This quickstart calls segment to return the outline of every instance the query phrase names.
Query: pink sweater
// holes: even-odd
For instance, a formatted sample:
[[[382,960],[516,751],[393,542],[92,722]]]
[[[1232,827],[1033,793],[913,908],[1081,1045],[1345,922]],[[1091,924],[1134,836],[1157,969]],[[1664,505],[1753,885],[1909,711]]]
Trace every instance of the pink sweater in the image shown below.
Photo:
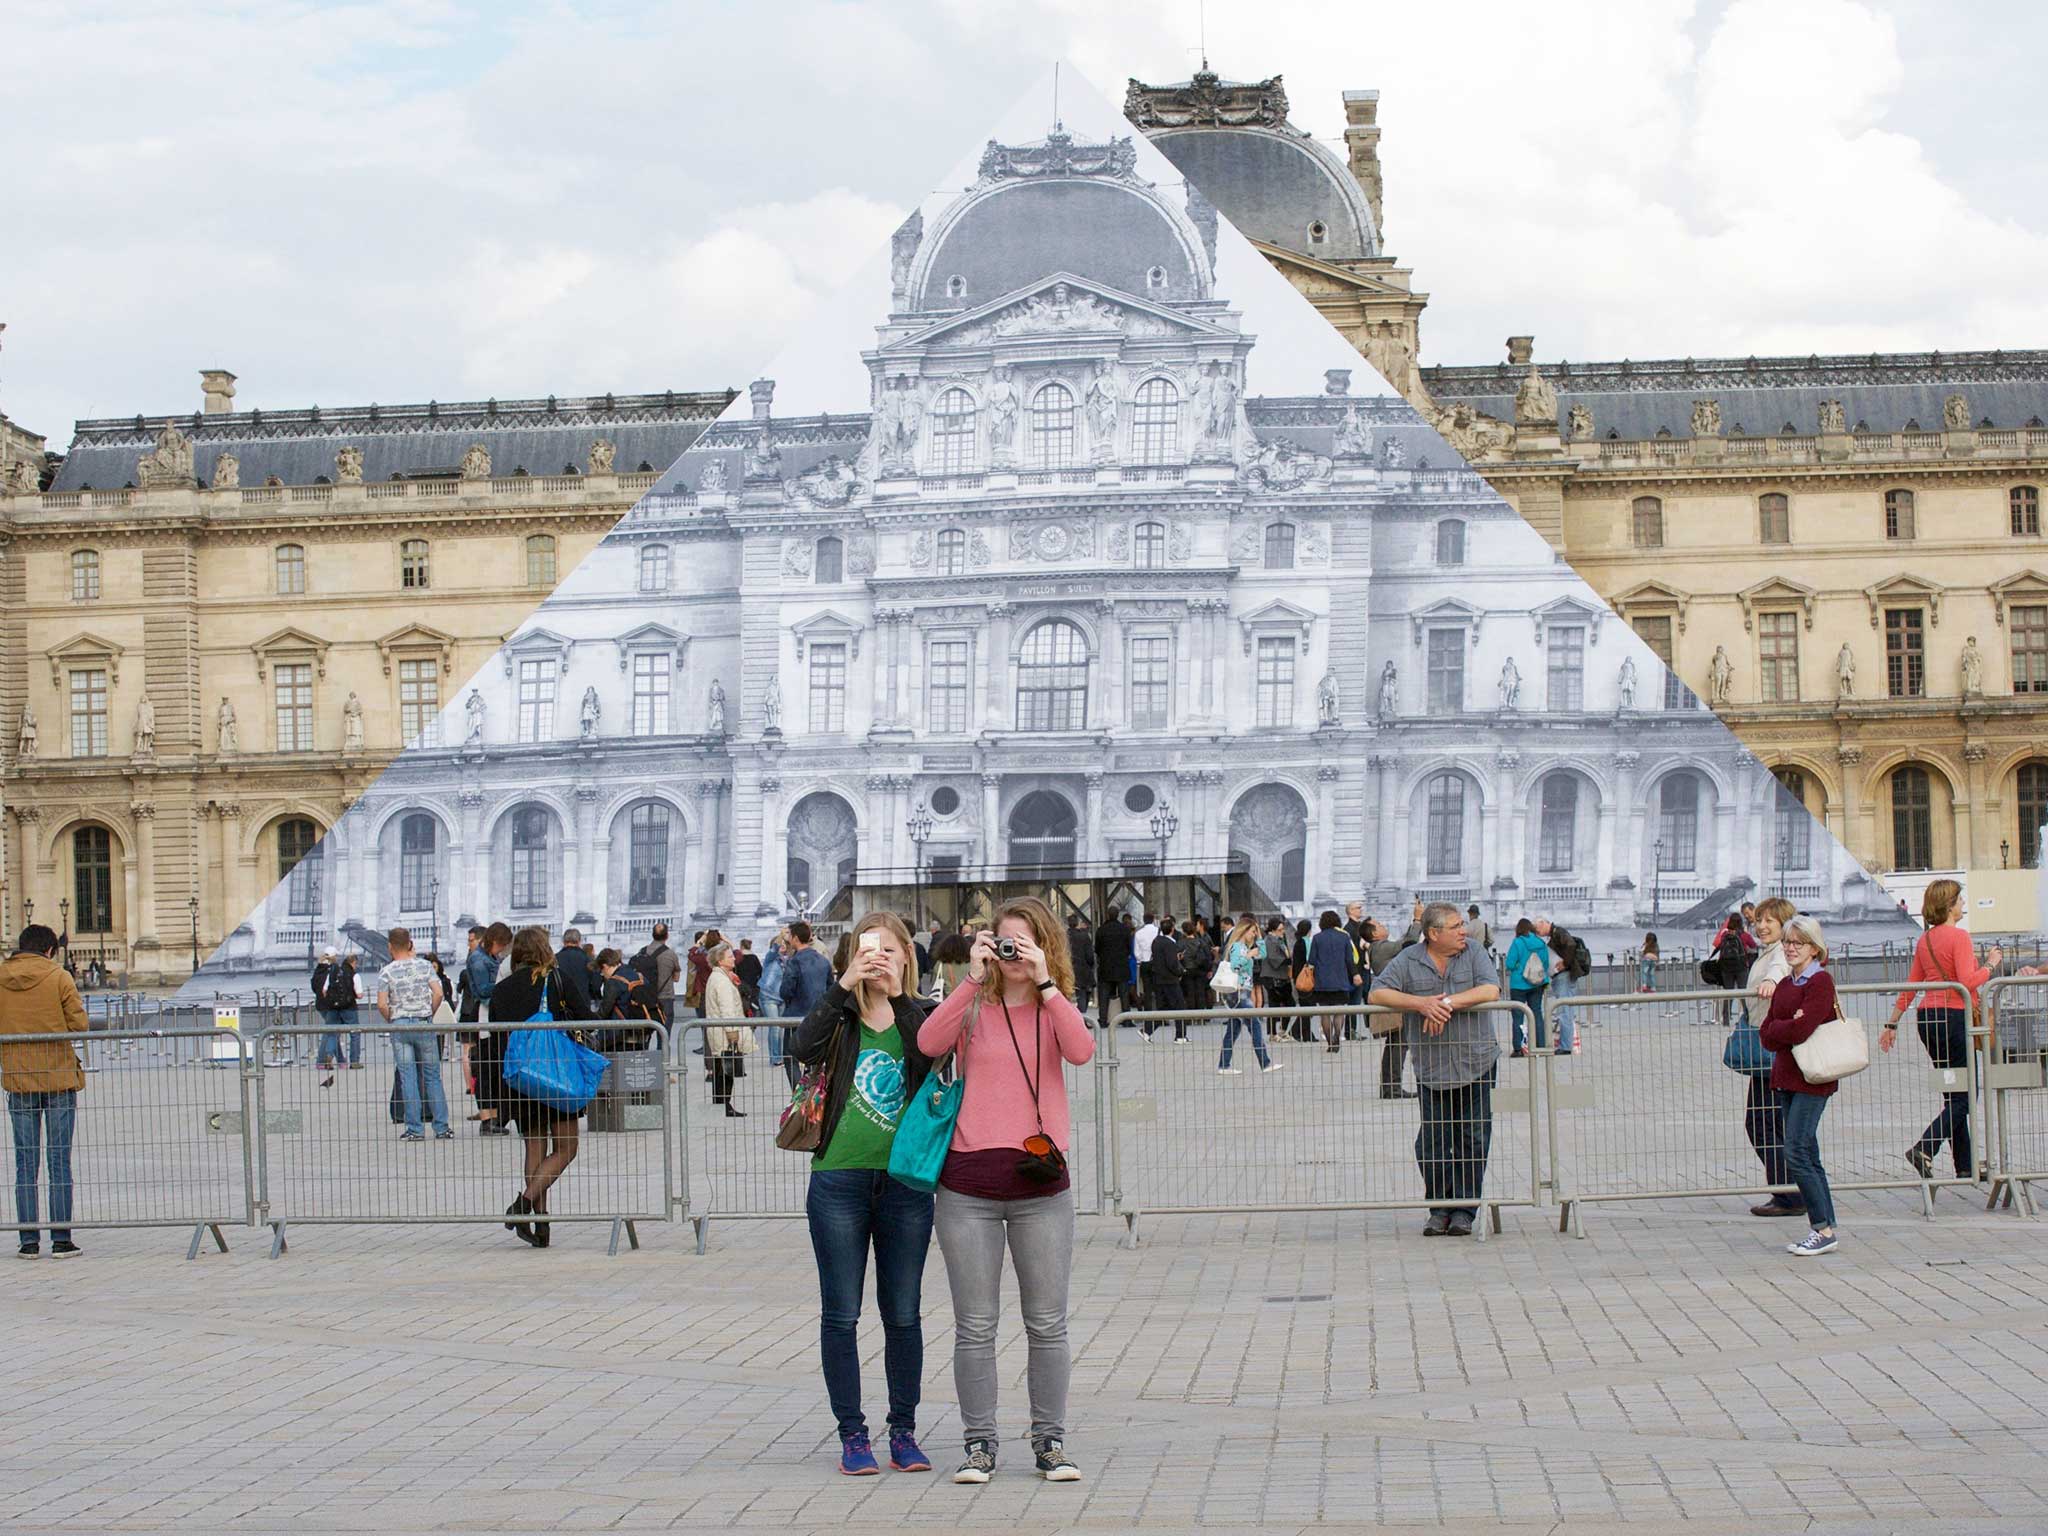
[[[951,1147],[962,1152],[1020,1147],[1026,1137],[1037,1133],[1041,1116],[1045,1133],[1064,1152],[1071,1146],[1071,1121],[1062,1063],[1080,1065],[1091,1060],[1096,1046],[1085,1021],[1069,999],[1046,993],[1042,1005],[1010,1003],[1010,1020],[1015,1028],[1015,1046],[1001,1006],[983,1001],[962,1055],[965,1092]],[[918,1028],[918,1048],[935,1059],[958,1043],[971,1005],[981,994],[963,981]],[[1039,1102],[1035,1113],[1027,1073],[1039,1079]],[[1032,1034],[1035,1017],[1044,1036],[1042,1056]]]
[[[1924,932],[1916,945],[1907,980],[1913,982],[1946,980],[1959,983],[1968,989],[1971,1005],[1978,1003],[1977,990],[1990,976],[1990,970],[1977,964],[1970,934],[1953,923],[1945,923]],[[1956,1008],[1960,1003],[1954,988],[1943,987],[1925,994],[1919,1005],[1934,1008]],[[1896,1005],[1900,1011],[1915,1005],[1919,996],[1911,988],[1898,994]]]

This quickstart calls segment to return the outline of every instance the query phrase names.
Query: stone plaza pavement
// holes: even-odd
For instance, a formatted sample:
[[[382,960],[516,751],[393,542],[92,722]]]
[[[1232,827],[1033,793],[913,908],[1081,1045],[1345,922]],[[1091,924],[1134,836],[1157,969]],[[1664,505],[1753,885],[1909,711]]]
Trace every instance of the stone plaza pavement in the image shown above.
[[[565,1227],[545,1253],[490,1228],[302,1228],[276,1263],[253,1232],[230,1229],[234,1252],[185,1263],[180,1232],[81,1233],[83,1260],[0,1263],[0,1525],[19,1530],[379,1531],[927,1528],[969,1531],[1241,1527],[1282,1530],[2048,1532],[2048,1226],[1944,1193],[1931,1223],[1910,1194],[1844,1196],[1845,1247],[1828,1261],[1798,1262],[1778,1250],[1798,1224],[1750,1219],[1734,1199],[1601,1208],[1584,1241],[1557,1235],[1554,1212],[1510,1211],[1499,1241],[1423,1240],[1418,1213],[1148,1218],[1141,1249],[1119,1249],[1121,1222],[1083,1217],[1073,1300],[1075,1370],[1069,1448],[1089,1474],[1080,1485],[1042,1485],[1013,1437],[993,1485],[969,1490],[942,1480],[958,1447],[946,1288],[936,1247],[927,1273],[924,1437],[942,1475],[842,1479],[815,1361],[815,1277],[801,1225],[721,1222],[700,1258],[685,1226],[643,1228],[644,1249],[608,1260],[603,1226]],[[1006,1435],[1022,1431],[1024,1344],[1011,1305],[1000,1342]],[[870,1315],[862,1336],[870,1415],[881,1420],[880,1331]]]

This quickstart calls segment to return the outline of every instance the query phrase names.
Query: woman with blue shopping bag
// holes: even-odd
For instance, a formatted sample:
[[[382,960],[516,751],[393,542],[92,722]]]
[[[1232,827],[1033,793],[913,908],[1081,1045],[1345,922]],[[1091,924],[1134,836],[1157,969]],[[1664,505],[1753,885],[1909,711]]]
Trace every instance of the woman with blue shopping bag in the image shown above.
[[[897,1472],[932,1470],[915,1437],[923,1364],[921,1285],[933,1228],[933,1195],[890,1176],[900,1122],[924,1086],[933,1063],[919,1048],[914,945],[900,917],[871,911],[852,929],[848,966],[789,1036],[788,1055],[806,1068],[791,1114],[819,1108],[815,1139],[785,1136],[779,1144],[813,1152],[806,1208],[821,1292],[820,1349],[826,1388],[841,1440],[840,1470],[849,1476],[879,1473],[862,1406],[857,1331],[870,1252],[874,1259],[877,1301],[883,1324],[890,1463]]]
[[[606,1060],[562,1030],[493,1031],[503,1043],[501,1118],[517,1129],[524,1142],[524,1183],[508,1212],[507,1227],[531,1247],[546,1248],[550,1245],[551,1220],[528,1222],[518,1218],[547,1215],[548,1194],[575,1158],[579,1147],[579,1118],[595,1094]],[[540,927],[527,927],[513,936],[509,973],[495,984],[490,999],[491,1018],[499,1024],[518,1021],[570,1021],[549,935]]]

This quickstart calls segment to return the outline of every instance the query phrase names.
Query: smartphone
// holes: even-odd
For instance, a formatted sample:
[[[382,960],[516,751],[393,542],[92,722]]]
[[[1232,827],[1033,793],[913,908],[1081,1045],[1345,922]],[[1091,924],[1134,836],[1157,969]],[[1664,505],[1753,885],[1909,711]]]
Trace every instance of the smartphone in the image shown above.
[[[882,942],[879,930],[870,929],[861,934],[858,941],[858,949],[863,952],[879,950]]]

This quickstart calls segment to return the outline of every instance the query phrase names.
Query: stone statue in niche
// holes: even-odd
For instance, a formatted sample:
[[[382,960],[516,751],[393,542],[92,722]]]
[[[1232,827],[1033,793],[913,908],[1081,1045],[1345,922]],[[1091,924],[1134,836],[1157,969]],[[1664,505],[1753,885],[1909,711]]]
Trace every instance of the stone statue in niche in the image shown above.
[[[614,472],[616,445],[608,439],[598,438],[591,445],[587,460],[587,472],[591,475],[607,475]]]
[[[1856,665],[1849,643],[1844,641],[1836,660],[1836,673],[1838,698],[1846,700],[1854,697]]]
[[[1943,408],[1944,428],[1953,431],[1964,431],[1970,428],[1970,410],[1967,397],[1959,392],[1945,397]]]
[[[913,476],[916,472],[915,456],[924,413],[914,380],[900,375],[886,387],[876,414],[875,434],[878,438],[881,473]]]
[[[706,723],[706,732],[717,737],[726,734],[726,695],[719,680],[715,679],[710,683]]]
[[[1373,432],[1361,415],[1357,404],[1347,404],[1344,416],[1335,436],[1335,452],[1337,457],[1370,460],[1373,447]]]
[[[1710,700],[1715,706],[1729,704],[1734,670],[1724,646],[1717,645],[1709,666]]]
[[[592,741],[596,739],[601,718],[601,703],[596,689],[593,685],[587,687],[582,699],[579,712],[579,731],[581,741]]]
[[[1839,434],[1847,431],[1844,404],[1839,400],[1825,400],[1820,403],[1818,410],[1818,423],[1820,432],[1824,434]]]
[[[1000,366],[993,370],[987,389],[985,402],[988,418],[990,464],[993,469],[1014,467],[1016,439],[1020,407],[1020,396],[1009,369]]]
[[[1635,706],[1638,681],[1637,671],[1632,657],[1625,657],[1620,670],[1618,680],[1619,709],[1623,711],[1632,710]]]
[[[230,699],[223,695],[217,713],[217,751],[220,756],[232,756],[238,752],[238,734],[236,714]]]
[[[779,734],[782,703],[778,677],[771,677],[768,681],[762,700],[764,734]]]
[[[1335,670],[1325,672],[1317,687],[1317,703],[1319,724],[1325,726],[1339,725],[1339,687]]]
[[[1220,362],[1207,362],[1192,389],[1198,436],[1195,458],[1213,461],[1234,459],[1237,425],[1238,387],[1230,372]]]
[[[1390,658],[1383,666],[1379,684],[1378,713],[1382,720],[1394,718],[1398,707],[1398,676],[1396,663]]]
[[[343,753],[359,753],[364,750],[365,742],[364,709],[358,695],[352,690],[347,696],[343,710]]]
[[[37,719],[32,708],[25,704],[22,709],[19,723],[17,743],[17,755],[24,760],[34,759],[38,755],[39,731]]]
[[[153,702],[145,695],[138,705],[135,723],[135,753],[144,756],[153,755],[156,718]]]
[[[1967,636],[1960,661],[1964,697],[1981,696],[1984,690],[1984,659],[1975,635]]]
[[[1574,404],[1568,412],[1568,439],[1572,441],[1585,441],[1591,439],[1594,429],[1590,409],[1582,404]]]
[[[486,446],[479,442],[471,445],[465,452],[461,461],[460,474],[464,481],[475,481],[489,479],[491,472],[491,456]]]
[[[1115,379],[1107,363],[1099,363],[1086,393],[1085,408],[1089,424],[1093,462],[1098,465],[1112,464],[1116,461],[1118,423],[1121,403]]]
[[[1514,657],[1510,656],[1504,661],[1499,680],[1501,707],[1505,711],[1513,711],[1517,708],[1522,679]]]
[[[465,746],[482,746],[485,724],[485,703],[479,691],[472,689],[465,704],[466,720]]]
[[[1717,399],[1710,398],[1692,401],[1691,418],[1691,432],[1694,437],[1717,437],[1721,434],[1722,426],[1721,408]]]
[[[336,481],[342,484],[358,484],[363,481],[364,461],[362,449],[350,443],[336,451],[335,460]]]

